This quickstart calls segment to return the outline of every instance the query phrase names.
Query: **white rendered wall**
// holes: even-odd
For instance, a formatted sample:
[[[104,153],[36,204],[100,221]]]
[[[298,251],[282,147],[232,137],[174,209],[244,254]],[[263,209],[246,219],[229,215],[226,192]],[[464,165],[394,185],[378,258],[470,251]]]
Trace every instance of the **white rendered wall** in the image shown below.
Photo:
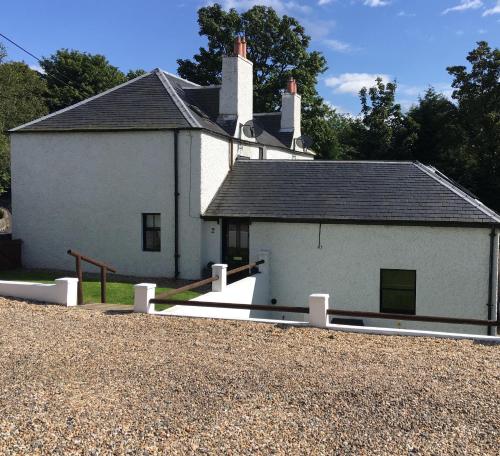
[[[74,269],[74,260],[65,253],[71,248],[115,266],[118,273],[140,276],[173,276],[174,270],[174,197],[173,132],[128,132],[90,133],[45,133],[13,134],[11,138],[13,227],[14,236],[23,240],[23,259],[25,266],[61,269]],[[181,277],[198,278],[201,264],[201,233],[199,184],[200,180],[200,132],[180,131],[179,136],[179,196],[180,260]],[[142,213],[161,212],[161,252],[143,252],[142,247]]]
[[[267,148],[266,153],[266,159],[291,159],[293,158],[297,160],[314,160],[314,155],[302,154],[293,150],[287,151],[279,149]]]
[[[220,91],[219,112],[223,118],[237,119],[240,124],[244,124],[253,118],[253,66],[252,62],[241,56],[225,56],[222,60],[222,83]]]
[[[295,138],[301,135],[301,95],[284,92],[282,96],[281,119],[281,131],[293,131],[293,137]]]
[[[253,222],[250,227],[251,260],[255,259],[259,250],[270,250],[272,257],[271,280],[271,298],[276,298],[278,304],[305,306],[311,293],[329,293],[331,308],[380,312],[380,269],[406,269],[417,270],[416,314],[483,319],[487,318],[489,259],[489,229],[352,225],[322,225],[321,243],[318,249],[319,224],[310,224]],[[459,325],[422,323],[402,321],[364,319],[365,325],[450,331],[486,334],[486,327]],[[282,316],[287,319],[302,317],[291,314]]]

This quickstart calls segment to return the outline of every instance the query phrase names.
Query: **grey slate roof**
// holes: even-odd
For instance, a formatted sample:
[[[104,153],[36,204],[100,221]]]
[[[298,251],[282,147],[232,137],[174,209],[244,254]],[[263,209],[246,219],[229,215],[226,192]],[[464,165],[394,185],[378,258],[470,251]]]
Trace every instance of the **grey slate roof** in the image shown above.
[[[433,169],[416,162],[360,162],[288,160],[238,160],[204,214],[205,217],[239,217],[257,219],[375,223],[494,224],[500,224],[499,216]]]
[[[219,121],[218,116],[220,86],[203,87],[158,69],[147,74],[69,107],[11,130],[13,132],[46,131],[68,131],[125,130],[150,130],[182,128],[199,128],[227,136],[233,136],[236,126],[235,122]],[[274,115],[271,121],[260,115],[253,120],[263,127],[262,133],[256,138],[258,143],[281,148],[291,148],[290,134],[279,132],[279,116]]]

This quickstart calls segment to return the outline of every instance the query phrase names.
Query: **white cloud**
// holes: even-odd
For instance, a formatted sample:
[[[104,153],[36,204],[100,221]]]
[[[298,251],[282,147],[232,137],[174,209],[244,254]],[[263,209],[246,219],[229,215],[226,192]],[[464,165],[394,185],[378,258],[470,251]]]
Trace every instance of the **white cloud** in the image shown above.
[[[268,6],[274,8],[277,12],[281,14],[293,12],[307,13],[311,12],[311,7],[302,3],[291,0],[290,1],[282,0],[224,0],[222,3],[224,9],[229,10],[227,9],[233,8],[239,10],[246,10],[256,5]]]
[[[325,79],[325,85],[334,89],[334,92],[339,93],[343,93],[358,94],[363,87],[372,87],[375,83],[376,78],[380,77],[385,84],[391,80],[390,76],[382,73],[378,74],[374,73],[373,74],[367,73],[343,73],[342,75],[329,77]]]
[[[397,16],[400,17],[414,17],[417,15],[414,13],[409,13],[403,10],[402,10],[398,12]]]
[[[321,5],[326,5],[332,2],[334,0],[319,0],[318,3],[318,5],[323,6]]]
[[[371,7],[380,7],[388,5],[391,2],[387,0],[364,0],[364,5]]]
[[[346,53],[350,52],[354,50],[352,46],[348,43],[340,41],[341,40],[331,39],[326,39],[322,42],[328,46],[328,47],[337,52]]]
[[[488,9],[483,12],[483,16],[489,16],[491,15],[500,14],[500,0],[497,0],[497,1],[496,5],[491,8]]]
[[[448,9],[443,10],[441,14],[445,15],[451,12],[458,12],[467,10],[472,9],[477,9],[484,5],[483,4],[482,0],[460,0],[460,3],[452,7],[446,8]]]
[[[45,74],[45,71],[40,65],[36,64],[31,64],[30,63],[29,68],[40,73]]]
[[[320,40],[327,37],[335,26],[335,21],[331,20],[327,20],[309,19],[302,17],[301,22],[305,29],[307,34],[311,36],[315,40]]]

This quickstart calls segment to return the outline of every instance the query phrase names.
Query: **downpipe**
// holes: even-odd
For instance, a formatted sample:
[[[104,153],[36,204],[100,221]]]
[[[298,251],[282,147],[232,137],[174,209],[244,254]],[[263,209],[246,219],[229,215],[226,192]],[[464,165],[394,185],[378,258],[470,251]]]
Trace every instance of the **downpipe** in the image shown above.
[[[179,130],[175,129],[174,132],[174,268],[175,272],[174,276],[177,280],[180,274],[179,267],[179,259],[180,255],[179,250],[179,174],[178,151],[178,140]]]
[[[489,274],[488,299],[488,320],[492,320],[493,318],[494,303],[496,299],[496,296],[494,296],[494,286],[495,276],[494,278],[495,270],[495,261],[498,261],[498,257],[495,253],[496,227],[492,227],[490,234],[490,251]],[[496,332],[496,328],[489,326],[488,329],[488,335],[492,336]],[[497,302],[497,311],[496,320],[499,321],[500,314]]]

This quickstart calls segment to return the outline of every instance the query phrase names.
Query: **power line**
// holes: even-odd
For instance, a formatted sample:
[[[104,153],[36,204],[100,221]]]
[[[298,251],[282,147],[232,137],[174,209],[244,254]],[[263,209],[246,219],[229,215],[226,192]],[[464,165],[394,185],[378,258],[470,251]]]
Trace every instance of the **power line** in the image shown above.
[[[32,53],[27,50],[23,47],[12,40],[3,34],[1,32],[0,35],[2,37],[18,48],[24,52],[28,55],[35,59],[41,64],[42,60]],[[57,81],[69,87],[72,87],[68,83],[61,80],[57,78],[53,75],[49,75],[47,76],[51,77]],[[65,76],[61,74],[58,70],[54,68],[54,69],[58,74],[67,79]]]

